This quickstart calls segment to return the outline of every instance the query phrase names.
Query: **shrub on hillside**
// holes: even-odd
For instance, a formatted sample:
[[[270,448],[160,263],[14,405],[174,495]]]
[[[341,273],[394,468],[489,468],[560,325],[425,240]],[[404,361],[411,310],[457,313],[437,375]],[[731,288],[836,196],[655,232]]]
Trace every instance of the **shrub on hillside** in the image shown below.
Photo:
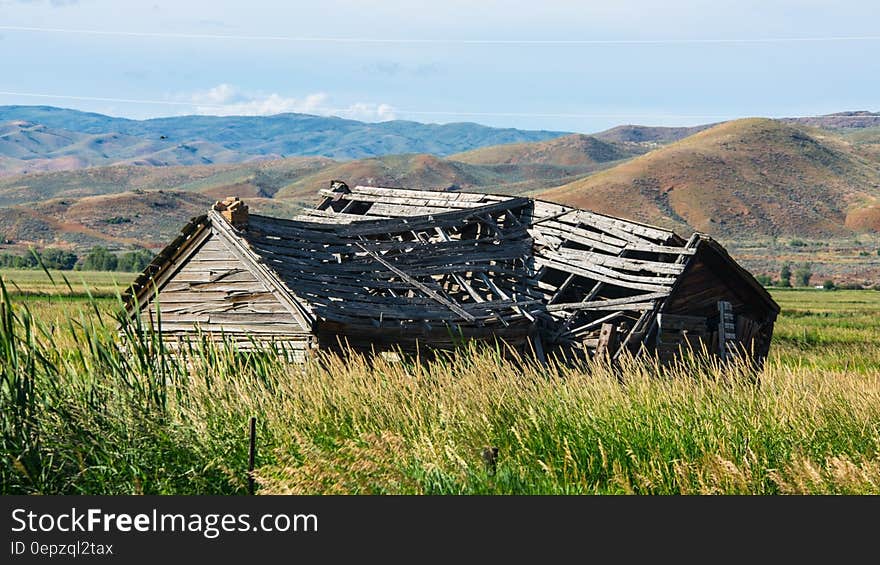
[[[131,223],[131,218],[122,216],[116,216],[109,218],[105,219],[104,222],[108,224],[112,224],[117,225],[115,224]]]

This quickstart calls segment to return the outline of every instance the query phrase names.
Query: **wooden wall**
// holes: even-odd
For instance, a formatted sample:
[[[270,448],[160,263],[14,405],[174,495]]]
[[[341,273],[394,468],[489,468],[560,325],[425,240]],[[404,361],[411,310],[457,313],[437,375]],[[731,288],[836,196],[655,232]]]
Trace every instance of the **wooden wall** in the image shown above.
[[[241,349],[251,349],[253,339],[261,344],[273,343],[290,350],[303,351],[312,347],[313,339],[310,333],[305,331],[275,294],[254,276],[218,236],[213,233],[160,289],[157,301],[154,297],[143,310],[144,321],[157,329],[161,313],[161,330],[167,341],[175,341],[197,333],[197,328],[218,342],[225,336],[236,341]]]
[[[742,349],[753,353],[759,363],[768,355],[776,312],[768,307],[756,291],[735,272],[713,250],[701,250],[694,257],[667,301],[659,320],[660,331],[655,342],[661,355],[673,352],[679,344],[698,347],[701,340],[709,352],[717,352],[719,348],[718,335],[719,312],[718,301],[730,302],[735,318],[736,339]]]

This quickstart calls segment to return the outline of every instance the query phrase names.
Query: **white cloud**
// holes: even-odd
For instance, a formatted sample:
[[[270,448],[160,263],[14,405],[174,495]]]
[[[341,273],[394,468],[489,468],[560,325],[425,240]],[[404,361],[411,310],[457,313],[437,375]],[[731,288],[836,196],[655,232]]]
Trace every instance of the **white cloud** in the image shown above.
[[[343,107],[334,107],[329,95],[321,92],[309,94],[301,98],[286,97],[276,93],[267,94],[243,91],[233,85],[223,83],[204,91],[199,91],[177,99],[188,99],[194,106],[197,114],[216,115],[235,115],[258,116],[292,112],[328,116],[336,116],[364,121],[384,121],[396,119],[395,109],[390,105],[382,103],[357,102]]]
[[[338,110],[338,113],[332,114],[342,117],[364,121],[387,121],[396,119],[395,109],[391,106],[387,104],[379,104],[363,103],[359,102],[351,105],[347,108]]]
[[[236,89],[229,84],[223,83],[206,91],[193,93],[191,96],[193,102],[200,105],[217,105],[224,104],[232,100],[236,93]]]

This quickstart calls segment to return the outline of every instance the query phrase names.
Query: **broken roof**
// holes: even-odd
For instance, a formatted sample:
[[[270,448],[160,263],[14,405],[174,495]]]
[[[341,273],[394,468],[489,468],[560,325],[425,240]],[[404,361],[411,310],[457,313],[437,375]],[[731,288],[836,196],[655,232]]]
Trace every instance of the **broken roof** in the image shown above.
[[[376,336],[376,329],[396,329],[398,338],[410,331],[439,335],[451,326],[490,330],[495,334],[524,338],[540,327],[545,343],[572,344],[604,322],[616,318],[629,318],[631,328],[627,339],[643,338],[654,315],[661,310],[696,252],[713,253],[731,276],[740,279],[748,299],[775,313],[779,309],[767,292],[710,237],[696,233],[687,241],[669,230],[534,199],[513,196],[356,186],[352,189],[335,180],[317,207],[289,220],[243,213],[232,222],[225,205],[191,221],[177,240],[163,250],[134,284],[130,304],[144,305],[152,290],[182,259],[201,230],[211,227],[298,310],[306,326],[347,335]],[[231,207],[241,214],[241,204],[231,201]]]

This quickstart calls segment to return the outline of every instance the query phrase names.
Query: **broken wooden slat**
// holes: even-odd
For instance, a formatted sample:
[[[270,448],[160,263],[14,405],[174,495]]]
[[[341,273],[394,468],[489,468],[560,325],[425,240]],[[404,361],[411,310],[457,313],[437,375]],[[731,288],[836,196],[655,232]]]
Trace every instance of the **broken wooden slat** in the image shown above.
[[[603,357],[613,355],[617,350],[617,334],[615,326],[610,323],[602,323],[600,333],[595,348],[595,355],[598,357]]]
[[[594,280],[605,282],[617,286],[625,288],[655,292],[662,292],[667,290],[673,281],[664,281],[663,283],[643,282],[628,280],[634,277],[626,276],[616,272],[587,265],[577,265],[540,256],[536,256],[536,263],[558,269],[564,272],[574,273],[583,277]]]
[[[446,306],[451,310],[467,320],[474,321],[476,318],[456,304],[441,295],[386,261],[381,256],[361,245],[361,249],[368,253],[371,257],[391,271],[438,302]]]

